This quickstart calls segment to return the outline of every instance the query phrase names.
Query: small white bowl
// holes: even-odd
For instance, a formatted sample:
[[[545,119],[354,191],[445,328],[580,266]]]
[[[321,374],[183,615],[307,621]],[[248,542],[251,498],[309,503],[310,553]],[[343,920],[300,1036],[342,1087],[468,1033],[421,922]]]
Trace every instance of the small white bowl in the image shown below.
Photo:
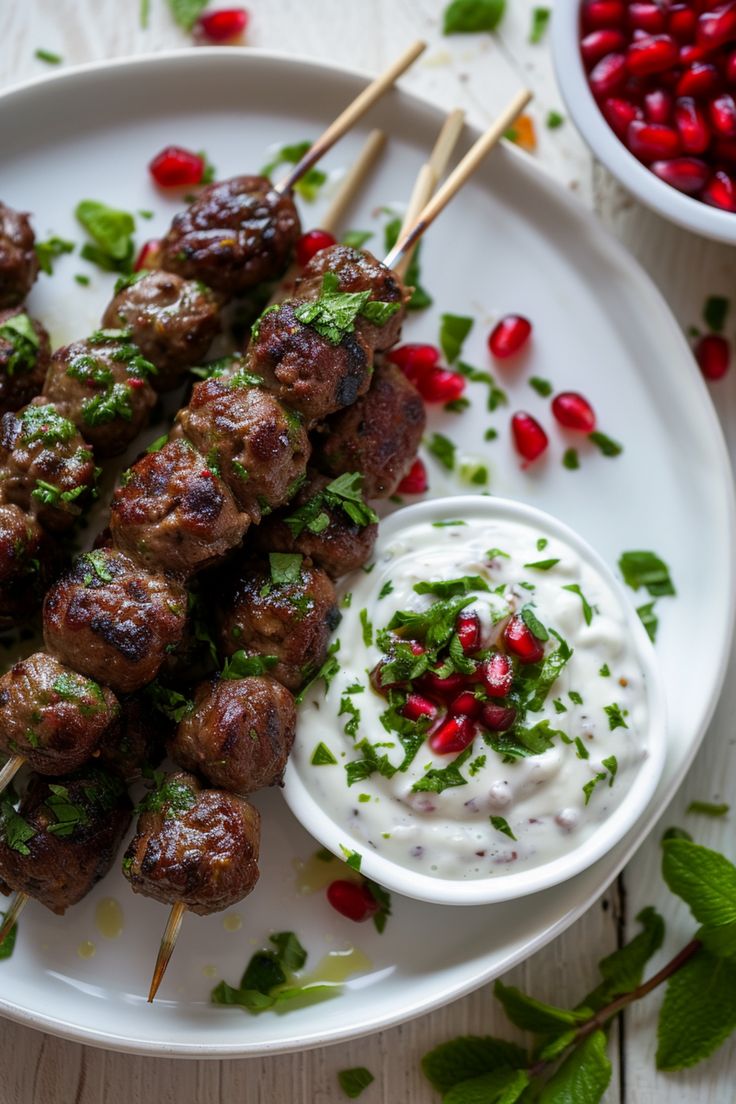
[[[593,152],[633,195],[665,218],[684,228],[710,238],[732,244],[736,242],[736,215],[710,206],[681,192],[664,182],[633,156],[611,128],[599,108],[590,90],[580,51],[580,0],[557,0],[552,21],[552,52],[557,79],[569,113]]]
[[[361,873],[392,891],[421,900],[442,904],[475,905],[507,901],[531,894],[565,881],[592,865],[618,843],[645,812],[657,786],[664,764],[666,744],[665,700],[655,650],[628,595],[605,562],[581,536],[553,516],[527,504],[490,496],[466,495],[428,501],[403,508],[381,521],[376,551],[378,557],[385,546],[410,524],[455,519],[508,520],[532,526],[538,531],[565,542],[602,577],[619,599],[628,625],[630,640],[645,677],[649,719],[647,754],[621,803],[591,835],[566,855],[527,870],[484,878],[463,880],[435,877],[413,870],[366,848],[365,841],[354,837],[346,826],[335,822],[314,797],[299,770],[296,755],[289,760],[284,781],[284,794],[290,809],[306,830],[339,858],[344,858],[342,848],[354,849],[362,855]]]

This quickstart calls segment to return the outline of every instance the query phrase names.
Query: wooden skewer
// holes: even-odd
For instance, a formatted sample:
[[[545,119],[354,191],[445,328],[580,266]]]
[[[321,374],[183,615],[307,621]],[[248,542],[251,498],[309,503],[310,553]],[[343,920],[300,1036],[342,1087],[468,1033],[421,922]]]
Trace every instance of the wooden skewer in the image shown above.
[[[419,217],[410,230],[401,236],[383,262],[389,267],[394,267],[406,251],[413,247],[436,218],[477,169],[484,159],[527,105],[532,95],[529,90],[521,90],[513,98],[500,115],[474,144],[442,186],[424,208]]]
[[[148,997],[148,1003],[153,1002],[173,952],[187,906],[176,902],[172,907],[161,942],[153,974]]]
[[[16,755],[8,759],[0,771],[0,793],[2,793],[12,780],[15,775],[25,762],[25,757]]]
[[[418,41],[411,46],[378,77],[367,86],[330,125],[289,173],[286,178],[276,186],[276,190],[282,194],[290,192],[301,177],[371,108],[426,49],[426,43]]]
[[[18,892],[14,897],[0,924],[0,943],[2,943],[11,930],[29,899],[29,895],[23,892]]]
[[[385,132],[375,128],[370,133],[355,161],[341,181],[328,210],[320,224],[321,229],[332,233],[338,228],[346,211],[362,187],[366,178],[375,164],[385,145],[386,139]]]

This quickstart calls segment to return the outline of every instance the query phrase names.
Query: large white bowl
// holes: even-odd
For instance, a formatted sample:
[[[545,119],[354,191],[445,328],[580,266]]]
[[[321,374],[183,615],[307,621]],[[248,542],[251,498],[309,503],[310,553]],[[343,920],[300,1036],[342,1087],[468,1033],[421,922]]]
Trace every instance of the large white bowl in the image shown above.
[[[569,113],[593,152],[633,195],[665,218],[680,226],[710,238],[729,243],[736,243],[736,215],[710,206],[680,192],[660,179],[633,156],[612,130],[600,110],[590,90],[580,52],[579,14],[581,5],[580,0],[557,0],[552,23],[552,50],[557,79]]]
[[[620,804],[589,836],[566,855],[526,870],[467,880],[434,877],[398,863],[370,849],[342,823],[335,822],[308,785],[311,746],[301,750],[299,735],[286,771],[284,793],[291,810],[309,832],[340,858],[346,845],[362,854],[361,873],[391,890],[413,898],[439,904],[474,905],[511,901],[559,884],[591,866],[617,844],[647,810],[661,776],[666,748],[665,698],[654,648],[630,599],[604,560],[578,533],[547,512],[518,501],[482,495],[468,495],[429,500],[400,510],[382,520],[374,558],[380,566],[382,553],[406,527],[416,523],[443,521],[454,518],[509,521],[527,525],[536,531],[567,543],[608,585],[616,595],[625,618],[629,639],[643,672],[647,695],[649,720],[646,755]],[[378,590],[382,579],[379,570],[370,576]],[[352,590],[349,579],[344,582],[346,591]]]

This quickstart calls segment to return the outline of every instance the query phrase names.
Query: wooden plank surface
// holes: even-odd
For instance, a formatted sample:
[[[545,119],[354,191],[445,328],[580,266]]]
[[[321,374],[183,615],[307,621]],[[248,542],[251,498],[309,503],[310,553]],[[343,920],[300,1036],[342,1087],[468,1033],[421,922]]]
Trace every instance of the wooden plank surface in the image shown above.
[[[642,210],[595,164],[570,123],[551,133],[542,125],[548,110],[561,108],[547,47],[528,44],[532,0],[511,0],[501,35],[443,38],[440,32],[442,2],[431,0],[251,0],[250,46],[277,49],[377,71],[407,42],[420,35],[431,44],[424,60],[406,77],[406,85],[445,107],[460,105],[476,123],[486,123],[522,80],[534,89],[540,164],[599,213],[653,275],[684,325],[697,322],[705,294],[715,291],[732,293],[736,268],[733,250],[700,241]],[[366,1064],[378,1079],[363,1100],[417,1104],[437,1098],[419,1073],[419,1057],[435,1043],[465,1031],[508,1033],[488,988],[411,1023],[362,1040],[300,1055],[216,1063],[138,1058],[94,1050],[6,1022],[0,1033],[0,1104],[144,1104],[153,1099],[159,1104],[335,1104],[344,1098],[336,1084],[337,1069]],[[4,85],[47,71],[33,55],[38,46],[61,53],[66,64],[186,46],[190,40],[172,24],[164,0],[152,0],[149,29],[139,27],[137,0],[1,0],[0,5],[0,81]],[[621,886],[613,887],[579,922],[505,979],[556,1002],[575,1001],[590,987],[598,958],[612,949],[640,906],[653,902],[671,919],[670,949],[689,934],[685,912],[672,909],[658,875],[658,835],[656,831],[626,872]],[[613,1038],[614,1078],[606,1103],[661,1104],[673,1097],[681,1104],[733,1104],[736,1045],[724,1047],[714,1059],[683,1078],[656,1076],[653,1066],[656,997],[628,1017],[624,1044]],[[663,823],[684,823],[684,807],[692,797],[728,800],[736,781],[734,741],[715,734],[705,744],[683,790]],[[733,851],[733,823],[699,820],[688,826],[700,842]],[[734,385],[730,379],[719,391],[719,409],[726,420],[734,407]]]

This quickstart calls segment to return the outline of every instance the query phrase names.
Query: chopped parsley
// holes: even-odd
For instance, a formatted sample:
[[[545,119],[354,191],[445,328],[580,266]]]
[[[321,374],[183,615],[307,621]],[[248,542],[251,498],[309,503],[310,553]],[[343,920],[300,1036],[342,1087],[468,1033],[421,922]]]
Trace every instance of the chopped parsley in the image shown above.
[[[471,381],[485,384],[488,388],[487,403],[487,410],[492,413],[500,406],[508,404],[508,397],[506,392],[498,386],[494,378],[489,372],[480,370],[460,360],[455,364],[455,370]],[[494,430],[487,430],[486,434],[492,433],[493,437],[486,435],[486,441],[494,438],[498,432]]]
[[[68,788],[62,785],[54,784],[49,784],[50,795],[44,802],[45,806],[53,812],[56,820],[46,826],[46,831],[50,834],[65,838],[71,836],[75,830],[88,824],[89,819],[84,809],[71,801]]]
[[[474,324],[474,318],[445,313],[441,317],[439,340],[443,352],[449,364],[453,364],[461,354],[463,345]]]
[[[92,240],[82,246],[81,255],[104,270],[128,273],[132,272],[135,249],[133,239],[135,228],[135,218],[128,212],[113,208],[99,201],[89,199],[80,201],[75,210],[75,215]]]
[[[146,795],[137,807],[137,812],[163,812],[165,819],[174,819],[179,815],[186,812],[196,804],[196,793],[186,784],[174,778],[163,779],[157,787]]]
[[[565,121],[565,117],[561,113],[553,109],[548,111],[545,122],[548,129],[552,130],[557,129],[563,125]]]
[[[604,663],[599,670],[599,675],[602,677],[610,677],[611,672],[608,664]]]
[[[530,44],[539,44],[544,37],[551,17],[551,9],[546,7],[536,7],[532,9],[532,20],[529,38]]]
[[[724,816],[728,814],[730,810],[730,805],[726,803],[716,804],[698,800],[691,801],[685,812],[689,814],[698,814],[716,818]]]
[[[656,637],[659,624],[658,618],[654,611],[656,602],[652,602],[644,604],[638,607],[636,611],[651,641],[656,643]]]
[[[576,449],[572,448],[567,448],[563,456],[562,461],[563,466],[568,470],[577,470],[580,468],[579,455]]]
[[[357,852],[348,848],[342,844],[340,844],[340,849],[344,854],[346,864],[352,869],[359,872],[362,864],[362,857],[359,852]]]
[[[36,366],[40,344],[40,339],[27,312],[22,312],[8,318],[0,327],[0,337],[11,346],[12,351],[4,358],[4,371],[11,378],[15,373],[31,370]]]
[[[588,434],[588,439],[599,449],[604,456],[614,458],[623,452],[623,447],[621,444],[600,431],[594,431]]]
[[[651,597],[670,596],[676,593],[675,589],[670,576],[669,568],[661,558],[651,551],[636,550],[624,552],[619,559],[619,568],[627,585],[636,591],[643,586]]]
[[[278,167],[283,164],[297,165],[310,149],[313,143],[308,139],[301,142],[284,145],[277,150],[270,161],[261,169],[261,175],[270,178]],[[313,166],[302,177],[295,185],[295,189],[300,196],[311,203],[316,199],[320,190],[327,180],[327,174],[322,170]]]
[[[301,703],[309,689],[320,680],[324,681],[326,694],[328,687],[341,667],[337,657],[340,647],[340,642],[338,638],[331,644],[324,662],[314,674],[305,673],[306,681],[295,699],[297,704]]]
[[[37,48],[34,53],[34,56],[39,60],[51,65],[57,65],[62,64],[63,58],[58,54],[43,48]]]
[[[373,627],[368,615],[368,609],[364,608],[360,610],[359,616],[362,632],[363,643],[367,646],[371,646],[373,642]]]
[[[578,691],[572,690],[567,694],[572,702],[577,705],[583,705],[583,699],[581,694]]]
[[[456,445],[448,438],[440,433],[435,432],[427,443],[428,450],[449,472],[455,469]]]
[[[570,584],[562,586],[562,589],[577,595],[581,599],[583,614],[586,625],[591,624],[595,609],[587,600],[579,584]]]
[[[526,568],[545,571],[549,570],[560,562],[560,558],[552,558],[548,559],[530,562],[523,565]]]
[[[355,526],[363,527],[378,522],[378,517],[374,510],[365,503],[362,492],[363,477],[360,472],[344,473],[325,486],[323,490],[314,495],[305,504],[283,519],[295,538],[305,530],[317,535],[323,531],[331,524],[326,509],[341,510]]]
[[[453,579],[445,580],[423,580],[413,586],[414,591],[419,594],[432,594],[444,599],[468,594],[474,591],[489,592],[488,583],[480,576],[474,574]]]
[[[490,32],[496,29],[504,14],[506,5],[505,0],[451,0],[443,12],[443,34]]]
[[[269,553],[269,560],[271,584],[275,586],[286,586],[299,584],[301,579],[303,555],[295,553],[277,553]]]
[[[27,843],[37,835],[36,831],[13,807],[6,795],[0,804],[0,831],[8,847],[22,855],[27,856],[31,854]]]
[[[36,242],[35,249],[41,271],[49,275],[53,275],[53,261],[61,255],[73,252],[75,247],[73,242],[60,238],[57,236],[53,236],[43,242]]]
[[[356,1099],[374,1081],[374,1077],[368,1069],[364,1067],[357,1067],[349,1069],[342,1070],[337,1073],[338,1082],[345,1096],[351,1099]]]
[[[378,599],[382,599],[392,593],[394,589],[392,581],[389,578],[383,585],[380,590],[378,594]]]
[[[187,716],[193,712],[195,703],[177,690],[161,685],[156,679],[146,687],[144,692],[154,708],[177,724]]]
[[[534,376],[529,379],[528,384],[542,397],[549,397],[552,393],[554,388],[551,382],[541,377]]]
[[[603,708],[608,717],[609,729],[614,730],[619,727],[628,728],[623,712],[618,704],[613,703]]]
[[[579,759],[587,760],[590,756],[588,751],[579,735],[574,741],[576,748],[576,754]]]
[[[467,784],[467,780],[461,773],[460,768],[469,758],[472,753],[472,744],[447,766],[443,768],[430,768],[412,787],[412,792],[433,792],[439,794],[448,788],[461,786]]]
[[[401,308],[398,302],[389,303],[370,300],[371,293],[370,289],[362,292],[340,292],[339,287],[339,278],[336,273],[328,272],[324,274],[320,294],[316,300],[306,301],[297,306],[294,311],[295,316],[300,322],[313,328],[332,345],[338,345],[348,335],[355,331],[356,321],[360,314],[380,326]]]
[[[530,631],[539,641],[544,642],[549,639],[549,634],[547,630],[537,617],[533,607],[529,604],[525,604],[520,611],[520,615],[524,623]]]
[[[501,816],[492,816],[489,818],[491,824],[494,829],[506,835],[512,840],[516,841],[517,838],[514,834],[505,818]]]
[[[237,651],[225,661],[220,677],[225,680],[232,680],[265,674],[278,663],[278,657],[273,655],[259,654],[247,655],[243,649]]]
[[[310,763],[315,766],[336,765],[337,761],[334,755],[324,743],[320,742],[315,748],[310,759]]]

